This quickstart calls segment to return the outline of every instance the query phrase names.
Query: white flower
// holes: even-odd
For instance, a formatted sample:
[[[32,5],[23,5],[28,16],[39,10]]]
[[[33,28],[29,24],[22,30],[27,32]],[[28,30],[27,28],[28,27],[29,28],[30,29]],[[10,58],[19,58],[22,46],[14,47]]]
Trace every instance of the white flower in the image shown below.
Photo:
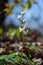
[[[22,20],[23,24],[25,21],[26,20]]]
[[[21,15],[24,15],[25,13],[26,12],[21,12]]]
[[[20,32],[24,31],[26,27],[26,23],[23,27],[24,28],[19,28]]]
[[[21,18],[21,16],[19,14],[17,18],[19,21]]]

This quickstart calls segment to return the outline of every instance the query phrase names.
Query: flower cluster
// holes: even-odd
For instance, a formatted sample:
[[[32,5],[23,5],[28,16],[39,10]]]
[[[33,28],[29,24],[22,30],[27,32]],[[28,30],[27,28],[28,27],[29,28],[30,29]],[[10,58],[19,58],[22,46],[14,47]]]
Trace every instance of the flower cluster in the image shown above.
[[[23,10],[22,11],[22,6],[24,2],[26,5],[27,1],[28,0],[22,0],[22,4],[17,4],[14,6],[12,10],[12,14],[10,16],[6,16],[4,23],[6,27],[7,25],[7,27],[12,24],[13,26],[20,27],[21,25],[21,23],[19,19],[18,21],[17,17],[20,13],[20,12],[24,11],[25,13],[24,17],[23,15],[24,20],[23,21],[25,20],[26,26],[26,28],[29,28],[33,30],[36,30],[42,33],[40,34],[43,34],[43,0],[35,0],[33,4],[32,2],[31,8],[29,10],[27,7]],[[11,2],[15,3],[13,1],[15,0],[8,0],[8,3],[13,3]],[[20,16],[18,18],[20,19]]]

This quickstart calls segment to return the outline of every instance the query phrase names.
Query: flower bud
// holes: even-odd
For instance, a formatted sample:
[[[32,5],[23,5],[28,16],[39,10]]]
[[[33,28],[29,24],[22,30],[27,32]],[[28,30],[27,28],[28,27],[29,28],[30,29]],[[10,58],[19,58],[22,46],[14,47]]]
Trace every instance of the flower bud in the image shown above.
[[[19,14],[17,18],[19,21],[21,18],[21,16]]]
[[[24,15],[25,13],[26,12],[21,12],[21,15]]]

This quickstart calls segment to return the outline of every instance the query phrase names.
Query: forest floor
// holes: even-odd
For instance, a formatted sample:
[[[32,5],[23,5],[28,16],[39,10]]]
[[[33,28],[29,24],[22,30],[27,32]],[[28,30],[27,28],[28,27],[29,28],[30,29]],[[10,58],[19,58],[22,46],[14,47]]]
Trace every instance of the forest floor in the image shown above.
[[[11,54],[9,53],[15,53],[13,52],[17,53],[15,52],[21,52],[26,54],[27,56],[28,54],[32,56],[30,59],[31,60],[35,62],[37,62],[37,64],[36,65],[38,64],[39,65],[43,65],[43,38],[39,37],[38,36],[38,40],[35,42],[30,41],[26,42],[20,41],[18,40],[17,42],[17,39],[15,43],[15,39],[11,37],[10,39],[9,37],[5,35],[3,36],[4,35],[0,36],[0,56],[7,55]],[[24,64],[21,63],[20,65],[32,65],[32,64],[26,64],[22,63]],[[8,64],[11,65],[13,64]],[[40,49],[39,50],[39,48],[40,48]],[[36,64],[33,64],[34,65]]]

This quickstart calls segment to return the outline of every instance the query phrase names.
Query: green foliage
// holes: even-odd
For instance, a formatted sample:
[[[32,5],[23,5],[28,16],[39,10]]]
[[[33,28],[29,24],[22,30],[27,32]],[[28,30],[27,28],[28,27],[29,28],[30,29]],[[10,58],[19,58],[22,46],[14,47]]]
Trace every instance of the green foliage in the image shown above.
[[[19,0],[15,0],[15,4],[20,4],[23,3]]]
[[[3,29],[0,28],[0,35],[4,34],[3,33]]]
[[[9,9],[7,8],[3,10],[5,11],[3,12],[9,12]]]
[[[7,14],[9,17],[12,13],[12,11],[14,4],[7,4],[5,10],[4,8],[3,12],[7,12]]]
[[[1,56],[0,57],[0,65],[8,65],[9,61],[12,65],[20,65],[22,63],[34,65],[36,65],[36,63],[34,63],[31,59],[30,61],[29,56],[28,58],[26,54],[25,56],[25,54],[21,52],[16,52],[18,53],[13,53],[9,55]]]
[[[39,46],[34,46],[30,44],[28,46],[29,49],[37,50],[36,51],[40,50],[41,47]]]
[[[15,35],[17,37],[21,36],[20,35],[20,31],[21,30],[17,29]]]
[[[10,29],[8,33],[9,33],[10,37],[11,36],[19,37],[20,36],[20,32],[19,29]]]
[[[8,32],[8,33],[10,36],[14,36],[16,31],[15,29],[10,29]]]

